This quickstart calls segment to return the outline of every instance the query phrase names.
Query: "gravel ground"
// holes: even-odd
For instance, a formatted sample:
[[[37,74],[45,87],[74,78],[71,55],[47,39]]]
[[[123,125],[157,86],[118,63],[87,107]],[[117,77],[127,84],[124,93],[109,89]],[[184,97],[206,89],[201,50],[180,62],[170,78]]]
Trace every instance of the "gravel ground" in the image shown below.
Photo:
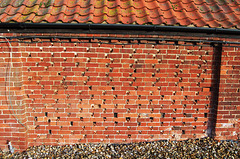
[[[229,158],[236,159],[240,158],[240,144],[236,141],[217,141],[210,138],[204,138],[200,139],[192,139],[181,141],[165,141],[145,142],[125,144],[105,144],[101,143],[97,144],[79,144],[59,146],[43,145],[30,147],[25,151],[21,153],[16,153],[4,152],[0,150],[0,158],[18,158],[16,159],[27,158],[35,159],[40,158],[52,159],[59,158],[57,159],[68,158],[76,159],[78,158],[103,159],[107,158],[120,159],[131,159],[140,158],[144,159],[167,158],[180,158],[178,159],[187,158],[199,158],[203,159],[212,158]]]

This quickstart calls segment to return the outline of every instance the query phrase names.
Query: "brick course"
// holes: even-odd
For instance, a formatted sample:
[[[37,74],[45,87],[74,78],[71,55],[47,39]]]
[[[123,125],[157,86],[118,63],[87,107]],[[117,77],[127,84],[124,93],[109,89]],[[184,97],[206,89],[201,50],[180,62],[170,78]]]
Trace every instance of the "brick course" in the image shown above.
[[[44,144],[68,144],[82,142],[110,142],[114,143],[125,142],[151,141],[165,139],[180,140],[184,139],[205,137],[214,126],[210,122],[213,117],[211,113],[213,109],[211,102],[214,91],[212,87],[215,70],[214,46],[207,44],[197,44],[182,42],[175,43],[170,41],[166,41],[159,44],[146,40],[139,44],[133,42],[115,40],[107,41],[95,39],[90,40],[47,38],[34,38],[30,39],[22,39],[17,42],[10,40],[12,49],[4,38],[2,40],[0,57],[0,90],[1,107],[0,112],[0,130],[4,133],[0,133],[0,148],[7,149],[6,141],[10,140],[17,151],[23,150],[28,146]],[[239,132],[239,54],[238,47],[228,47],[224,46],[222,51],[220,77],[219,96],[216,126],[216,139],[237,139]],[[119,37],[123,35],[100,35],[81,34],[73,36],[86,37],[98,37],[102,36],[111,37]],[[8,85],[9,58],[12,51],[11,81]],[[27,128],[18,123],[12,112]],[[8,94],[10,89],[12,108],[11,107]],[[178,37],[171,36],[166,38],[178,39]],[[62,36],[72,36],[67,33]],[[124,35],[125,38],[132,35]],[[53,37],[57,34],[49,35]]]

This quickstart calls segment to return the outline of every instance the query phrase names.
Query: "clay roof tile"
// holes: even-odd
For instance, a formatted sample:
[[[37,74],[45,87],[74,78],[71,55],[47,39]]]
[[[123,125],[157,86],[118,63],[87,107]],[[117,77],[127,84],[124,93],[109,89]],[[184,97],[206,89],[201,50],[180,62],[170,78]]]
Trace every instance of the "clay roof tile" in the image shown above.
[[[52,23],[70,23],[74,22],[81,23],[89,23],[129,24],[143,25],[147,24],[158,25],[175,25],[186,26],[193,25],[197,27],[202,27],[206,26],[210,27],[235,28],[239,29],[240,25],[240,0],[0,0],[0,22],[4,23],[15,22],[24,22],[39,23],[43,22]]]

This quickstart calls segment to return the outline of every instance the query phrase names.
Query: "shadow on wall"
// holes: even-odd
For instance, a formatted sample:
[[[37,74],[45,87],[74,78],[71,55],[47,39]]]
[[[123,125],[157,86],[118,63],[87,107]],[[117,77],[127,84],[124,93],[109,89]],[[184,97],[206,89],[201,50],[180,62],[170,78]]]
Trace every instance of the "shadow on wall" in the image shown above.
[[[208,122],[207,133],[209,137],[215,137],[216,135],[216,127],[218,108],[219,91],[220,75],[221,64],[222,48],[222,44],[220,43],[216,44],[211,44],[213,47],[212,65],[212,69],[211,94],[210,106],[211,106],[209,111]]]

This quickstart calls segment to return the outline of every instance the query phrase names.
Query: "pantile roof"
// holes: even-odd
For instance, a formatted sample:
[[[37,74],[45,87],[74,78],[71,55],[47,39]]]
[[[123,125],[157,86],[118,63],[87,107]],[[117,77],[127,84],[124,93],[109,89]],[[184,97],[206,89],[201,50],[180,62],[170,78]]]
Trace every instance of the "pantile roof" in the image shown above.
[[[116,24],[159,25],[167,25],[174,26],[172,25],[203,27],[206,26],[213,28],[235,28],[240,29],[240,0],[0,0],[0,22],[3,23],[17,22],[22,23],[78,23],[94,23],[99,24],[103,23],[112,24]]]

